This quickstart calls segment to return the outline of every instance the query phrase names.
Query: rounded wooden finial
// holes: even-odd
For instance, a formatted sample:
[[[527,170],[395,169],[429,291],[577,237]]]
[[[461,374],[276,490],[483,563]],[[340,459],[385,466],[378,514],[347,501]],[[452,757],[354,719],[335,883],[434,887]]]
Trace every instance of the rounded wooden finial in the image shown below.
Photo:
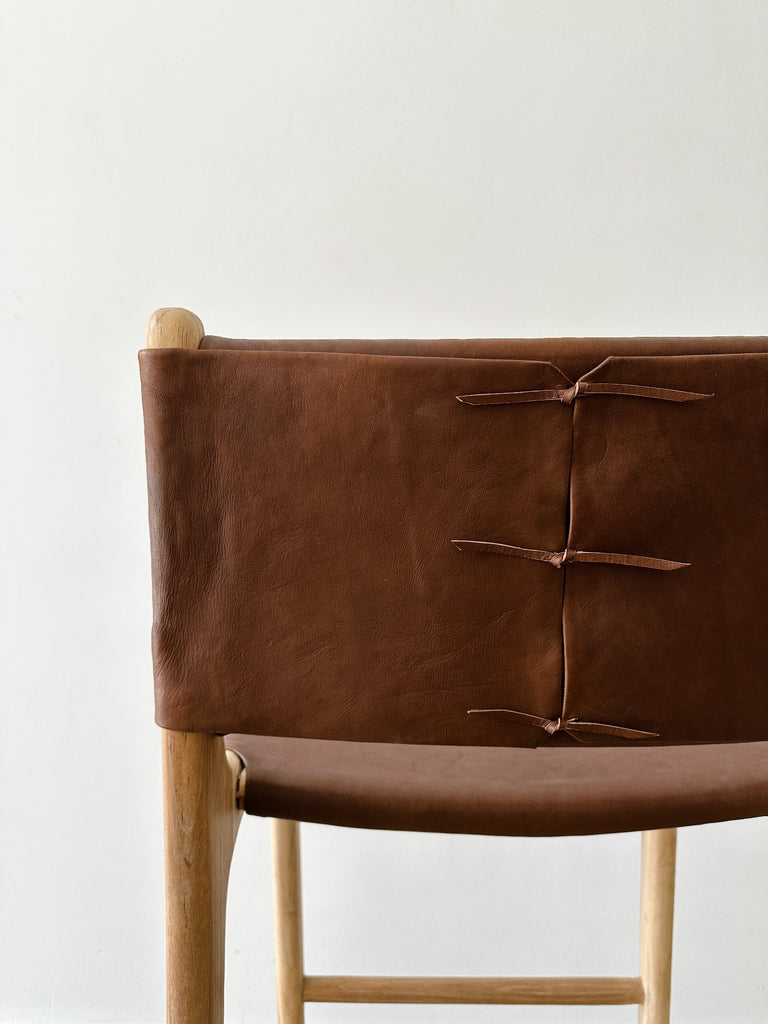
[[[174,348],[197,349],[205,332],[201,320],[193,313],[187,309],[175,307],[157,309],[149,319],[146,335],[146,348]]]

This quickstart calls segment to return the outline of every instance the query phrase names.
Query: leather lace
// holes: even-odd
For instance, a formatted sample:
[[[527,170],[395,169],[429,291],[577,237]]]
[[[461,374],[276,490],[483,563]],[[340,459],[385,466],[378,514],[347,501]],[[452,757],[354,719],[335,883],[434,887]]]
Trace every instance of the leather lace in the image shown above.
[[[493,541],[462,539],[455,539],[451,541],[461,552],[466,550],[524,558],[548,563],[557,568],[574,563],[610,564],[666,571],[671,571],[688,567],[691,563],[642,555],[608,552],[588,551],[569,549],[559,552],[521,547]]]
[[[560,717],[553,719],[537,716],[505,708],[488,708],[486,709],[471,709],[466,712],[472,714],[502,713],[510,716],[523,724],[541,728],[550,735],[560,732],[571,734],[586,732],[611,736],[630,740],[634,739],[657,738],[659,733],[629,728],[613,724],[583,721],[579,717],[566,719]]]
[[[506,392],[459,395],[456,400],[471,406],[499,406],[526,403],[557,401],[569,406],[580,396],[615,395],[682,403],[712,398],[713,394],[643,385],[578,380],[569,387]],[[455,539],[451,542],[460,550],[504,555],[545,562],[558,569],[570,563],[601,563],[665,571],[672,571],[687,567],[690,563],[642,555],[614,552],[583,551],[566,547],[565,551],[552,551],[522,547],[493,541],[462,539]],[[577,717],[546,718],[506,708],[469,709],[468,714],[485,714],[502,713],[523,724],[543,729],[548,735],[563,732],[579,738],[579,733],[592,733],[630,740],[658,738],[658,733],[607,723],[584,721]]]
[[[565,388],[530,390],[511,392],[468,394],[456,396],[458,401],[473,406],[503,405],[538,402],[557,401],[569,406],[577,397],[602,394],[619,395],[675,402],[689,402],[712,398],[712,394],[642,385],[583,381],[578,381],[572,386]]]

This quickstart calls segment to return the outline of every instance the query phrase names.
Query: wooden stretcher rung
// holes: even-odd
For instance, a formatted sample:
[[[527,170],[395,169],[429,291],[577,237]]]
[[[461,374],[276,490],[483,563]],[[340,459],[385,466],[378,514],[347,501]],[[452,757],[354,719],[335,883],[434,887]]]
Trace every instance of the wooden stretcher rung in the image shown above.
[[[446,1004],[593,1005],[613,1005],[642,1004],[644,1000],[643,984],[640,977],[547,977],[533,978],[332,976],[305,976],[303,987],[303,1002]]]

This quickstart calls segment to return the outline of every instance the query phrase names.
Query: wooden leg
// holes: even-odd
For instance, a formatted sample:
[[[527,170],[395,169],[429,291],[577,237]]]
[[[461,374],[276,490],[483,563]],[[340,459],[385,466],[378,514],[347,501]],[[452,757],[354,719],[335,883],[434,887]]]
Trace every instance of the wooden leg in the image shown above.
[[[272,845],[275,917],[278,1016],[279,1024],[304,1024],[304,979],[299,822],[274,818],[272,825]]]
[[[643,832],[642,839],[641,938],[641,976],[644,988],[644,1002],[639,1009],[639,1024],[670,1024],[671,969],[677,829]]]
[[[235,799],[237,781],[242,767],[235,755],[226,752],[221,736],[163,730],[163,752],[167,947],[167,1024],[223,1024],[224,954],[226,895],[231,857],[242,812],[237,809]]]

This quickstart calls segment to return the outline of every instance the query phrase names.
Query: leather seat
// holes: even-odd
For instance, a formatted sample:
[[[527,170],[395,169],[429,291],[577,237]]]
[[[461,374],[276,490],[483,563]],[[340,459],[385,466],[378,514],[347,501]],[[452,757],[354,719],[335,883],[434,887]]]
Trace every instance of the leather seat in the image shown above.
[[[594,834],[659,829],[768,814],[768,742],[657,747],[542,747],[535,749],[392,744],[267,737],[233,734],[225,737],[226,746],[237,753],[245,764],[246,785],[244,807],[247,813],[334,825],[411,831],[532,836]]]

